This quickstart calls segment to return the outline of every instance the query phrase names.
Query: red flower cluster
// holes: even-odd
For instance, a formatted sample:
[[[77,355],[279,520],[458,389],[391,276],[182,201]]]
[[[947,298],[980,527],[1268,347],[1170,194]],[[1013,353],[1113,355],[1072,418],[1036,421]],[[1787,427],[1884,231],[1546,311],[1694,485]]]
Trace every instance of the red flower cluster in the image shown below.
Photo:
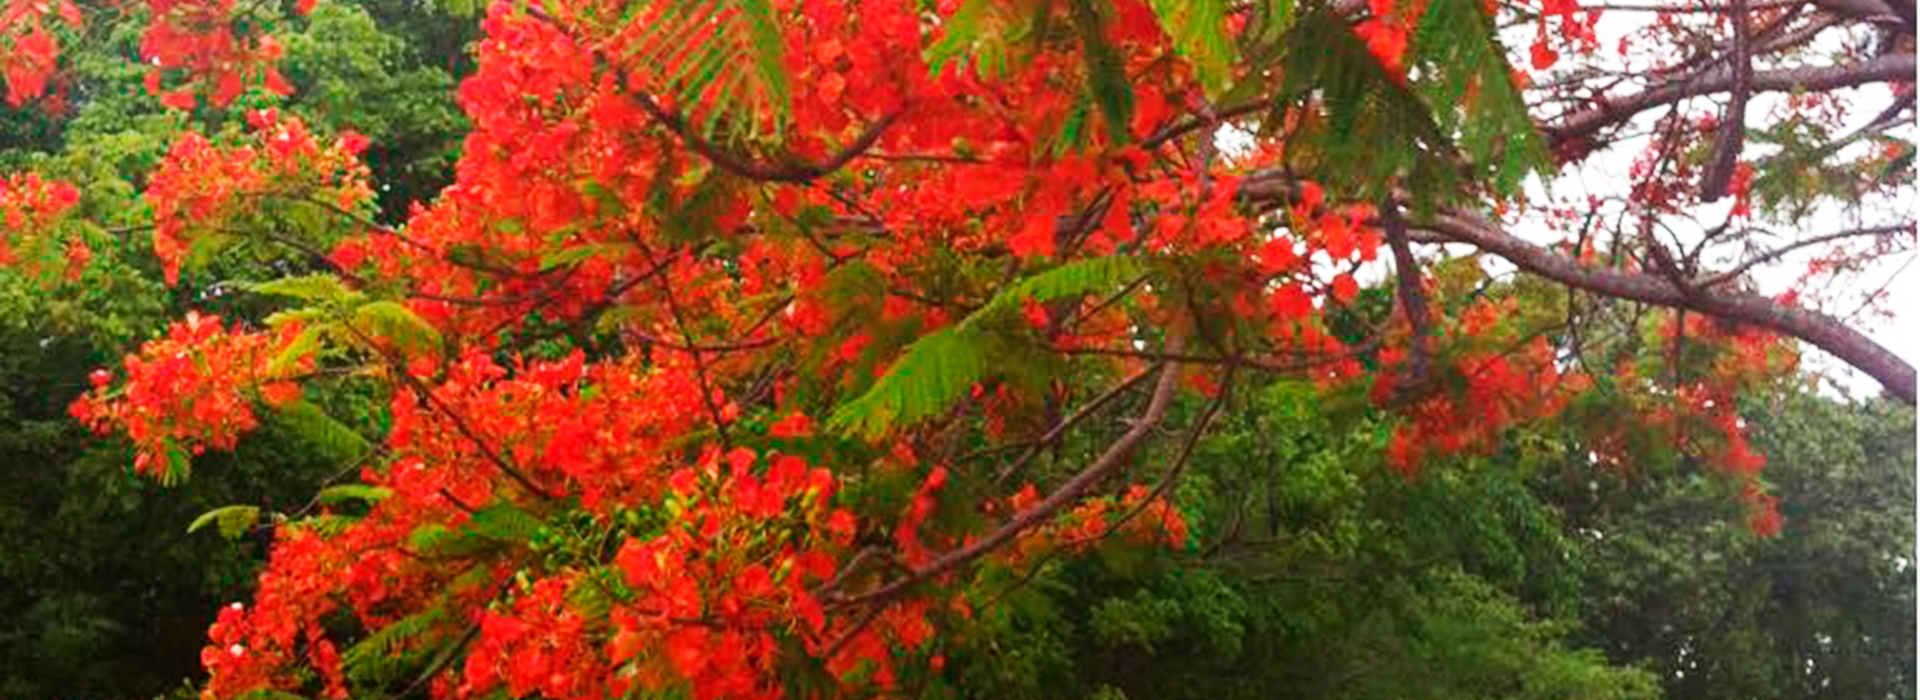
[[[53,13],[70,28],[78,31],[85,24],[79,8],[68,0],[60,0],[51,3],[44,0],[9,0],[4,9],[0,9],[0,74],[4,74],[7,90],[7,102],[14,107],[20,107],[46,95],[55,78],[60,48],[57,37],[45,25],[43,17]],[[59,111],[57,104],[50,106],[50,111]]]
[[[145,81],[146,89],[171,109],[193,110],[202,90],[215,106],[225,107],[243,92],[247,83],[260,81],[272,92],[291,95],[292,87],[276,69],[284,50],[272,35],[249,36],[235,33],[236,7],[235,0],[148,0],[152,18],[140,44],[141,55],[151,66]],[[176,87],[166,87],[169,74],[184,74],[185,81]],[[314,0],[301,0],[297,6],[303,13],[311,9]]]
[[[670,520],[664,533],[645,540],[629,540],[619,551],[617,563],[634,592],[632,603],[615,608],[611,662],[634,661],[640,686],[654,692],[671,685],[689,684],[695,698],[777,698],[782,694],[773,673],[783,638],[801,640],[817,650],[824,644],[829,619],[812,590],[837,572],[840,553],[850,544],[858,524],[848,511],[831,507],[837,479],[828,471],[789,455],[759,455],[742,447],[723,455],[712,453],[696,468],[679,468],[668,479],[672,491],[666,502]]]
[[[1398,3],[1394,0],[1368,0],[1370,16],[1355,26],[1354,31],[1366,43],[1369,50],[1389,73],[1398,80],[1405,82],[1407,68],[1404,63],[1408,43],[1426,9],[1426,0],[1412,0],[1407,7],[1397,7]]]
[[[1408,421],[1395,429],[1385,454],[1390,465],[1409,477],[1416,475],[1423,460],[1430,455],[1488,451],[1497,447],[1504,432],[1520,422],[1550,417],[1563,410],[1568,399],[1589,386],[1582,375],[1564,375],[1555,361],[1552,346],[1543,335],[1515,342],[1502,339],[1511,332],[1499,322],[1514,311],[1510,303],[1481,302],[1464,311],[1457,334],[1468,346],[1450,356],[1446,365],[1428,369],[1446,376],[1429,376],[1425,386],[1404,386],[1409,368],[1408,351],[1397,347],[1381,351],[1381,369],[1371,389],[1374,400],[1386,405],[1402,399],[1412,402],[1399,410]]]
[[[1543,0],[1538,19],[1538,30],[1534,41],[1530,47],[1530,56],[1533,69],[1537,71],[1549,70],[1558,62],[1560,54],[1554,47],[1549,34],[1550,20],[1558,18],[1561,39],[1564,45],[1570,45],[1584,53],[1590,53],[1599,48],[1595,28],[1602,12],[1598,9],[1588,10],[1582,19],[1577,0]]]
[[[78,203],[79,193],[72,185],[62,182],[44,179],[33,173],[11,175],[0,182],[0,230],[0,265],[12,265],[15,261],[15,249],[32,246],[51,239],[54,224]],[[77,242],[83,249],[85,242]]]
[[[112,373],[98,369],[91,378],[95,390],[77,399],[69,409],[73,416],[100,433],[123,432],[138,449],[134,470],[169,483],[186,475],[188,456],[202,454],[207,448],[230,449],[240,436],[258,425],[251,406],[256,396],[273,405],[297,399],[299,386],[267,374],[266,367],[299,332],[298,324],[289,324],[276,333],[233,333],[216,317],[190,313],[183,321],[173,324],[163,337],[144,343],[139,354],[125,357],[126,384],[119,390],[112,389]]]
[[[252,143],[231,147],[218,146],[199,133],[189,131],[177,139],[150,179],[144,197],[153,208],[153,244],[169,285],[177,284],[182,262],[199,234],[224,231],[230,220],[261,206],[260,198],[270,194],[291,199],[308,199],[320,205],[349,210],[372,195],[367,179],[369,171],[358,158],[368,145],[365,138],[348,131],[325,145],[296,118],[281,118],[274,110],[261,110],[248,114]]]
[[[1135,484],[1120,496],[1088,499],[1055,519],[1020,536],[1003,557],[1012,564],[1032,561],[1044,553],[1058,551],[1072,554],[1083,552],[1117,535],[1119,542],[1138,547],[1160,545],[1178,550],[1186,546],[1190,532],[1184,516],[1165,496],[1155,494],[1146,486]],[[1039,503],[1041,496],[1034,485],[1028,484],[1006,501],[1013,515],[1026,512]]]

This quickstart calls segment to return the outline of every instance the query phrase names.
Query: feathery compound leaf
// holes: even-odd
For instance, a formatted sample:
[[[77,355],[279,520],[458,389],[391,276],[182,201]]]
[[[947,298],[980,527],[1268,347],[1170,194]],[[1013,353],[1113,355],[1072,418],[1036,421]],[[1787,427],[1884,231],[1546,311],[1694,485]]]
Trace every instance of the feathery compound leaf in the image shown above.
[[[320,324],[304,328],[294,339],[269,361],[266,371],[268,376],[281,376],[304,358],[313,355],[320,350],[330,324]]]
[[[417,642],[438,626],[446,617],[443,606],[436,605],[424,611],[402,618],[381,628],[347,649],[341,658],[343,669],[347,677],[361,684],[381,684],[398,678],[407,664],[409,647],[417,646]]]
[[[1088,88],[1106,121],[1109,139],[1119,144],[1129,140],[1132,109],[1134,105],[1132,90],[1125,73],[1124,62],[1116,49],[1105,37],[1105,21],[1097,12],[1090,0],[1074,0],[1072,14],[1074,23],[1079,30],[1086,64]]]
[[[703,137],[729,140],[779,135],[786,128],[791,106],[779,22],[769,0],[650,0],[639,3],[627,22],[638,29],[624,32],[614,53],[627,57],[626,67],[635,83],[652,92],[670,95],[688,124],[697,127]]]
[[[540,519],[509,503],[498,503],[479,510],[473,514],[468,524],[469,529],[476,534],[489,539],[511,542],[526,542],[531,540],[535,534],[544,524]]]
[[[339,463],[353,462],[363,457],[372,446],[367,439],[311,402],[296,400],[278,407],[273,416],[276,423],[288,430],[301,442],[300,448],[316,457]]]
[[[976,332],[954,325],[923,337],[908,346],[904,353],[868,391],[856,399],[837,408],[828,421],[829,428],[839,433],[877,439],[885,435],[893,426],[909,424],[939,413],[967,391],[983,376],[987,365],[983,339]]]
[[[1163,29],[1173,41],[1177,51],[1193,67],[1196,76],[1210,95],[1218,95],[1226,86],[1231,76],[1231,67],[1235,59],[1235,47],[1226,30],[1226,0],[1152,0],[1151,5]]]
[[[931,73],[939,76],[950,64],[964,70],[971,65],[981,77],[995,78],[1005,76],[1009,66],[1008,26],[1011,18],[996,12],[999,4],[991,0],[966,0],[955,13],[943,20],[941,39],[926,50],[925,57]]]
[[[1143,267],[1135,257],[1122,255],[1114,255],[1073,261],[1027,278],[1011,286],[995,296],[988,305],[962,323],[971,323],[988,315],[1016,311],[1029,299],[1044,302],[1110,290],[1131,282],[1143,273]]]
[[[337,276],[322,273],[283,278],[270,281],[250,284],[246,286],[248,290],[258,294],[288,297],[310,302],[346,300],[358,294],[345,286]]]
[[[316,497],[318,502],[327,504],[354,501],[360,501],[370,503],[378,502],[392,495],[392,489],[365,484],[340,484],[325,488],[318,493]]]
[[[217,524],[218,531],[226,539],[237,539],[242,536],[258,522],[260,511],[259,507],[248,505],[230,505],[208,511],[197,517],[186,529],[189,534],[196,532],[208,526]]]
[[[441,336],[436,329],[404,306],[394,301],[382,300],[358,306],[354,312],[354,323],[364,332],[389,340],[405,352],[437,352],[441,346]]]
[[[1414,60],[1428,72],[1418,83],[1417,90],[1433,111],[1442,130],[1454,135],[1460,148],[1476,168],[1476,175],[1489,178],[1497,194],[1511,195],[1528,173],[1550,174],[1553,162],[1516,86],[1493,20],[1482,11],[1478,0],[1431,0],[1421,20],[1411,47]]]
[[[1112,289],[1137,279],[1142,267],[1134,257],[1109,256],[1071,262],[1023,280],[996,295],[988,304],[955,325],[923,337],[911,344],[894,364],[866,393],[834,410],[827,427],[839,433],[877,439],[896,426],[904,426],[942,412],[988,374],[991,339],[985,329],[1000,317],[1017,312],[1028,299],[1043,302]]]
[[[1319,106],[1318,113],[1304,124],[1288,154],[1296,159],[1305,153],[1312,162],[1302,164],[1317,179],[1370,198],[1383,193],[1396,178],[1411,188],[1419,205],[1456,191],[1460,176],[1450,161],[1455,149],[1441,132],[1426,104],[1385,70],[1341,18],[1321,9],[1300,17],[1286,37],[1285,92],[1289,99]]]

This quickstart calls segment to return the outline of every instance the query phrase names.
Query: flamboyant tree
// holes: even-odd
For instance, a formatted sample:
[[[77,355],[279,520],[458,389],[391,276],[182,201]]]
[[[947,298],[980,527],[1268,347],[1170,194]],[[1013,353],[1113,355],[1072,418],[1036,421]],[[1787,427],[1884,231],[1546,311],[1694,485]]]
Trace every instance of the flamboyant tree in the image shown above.
[[[59,115],[73,100],[60,76],[60,45],[96,22],[141,21],[147,93],[171,109],[232,112],[234,128],[179,136],[144,182],[142,224],[169,284],[197,284],[205,261],[241,247],[290,252],[236,287],[283,304],[260,323],[191,313],[118,367],[100,370],[73,415],[136,446],[135,471],[168,483],[186,476],[197,454],[233,447],[271,411],[304,409],[334,381],[374,382],[390,393],[391,428],[352,484],[332,485],[297,519],[242,506],[207,514],[231,530],[267,522],[276,543],[254,598],[223,610],[203,654],[210,698],[265,693],[601,698],[660,691],[710,698],[909,694],[946,668],[945,629],[995,601],[993,582],[1100,545],[1188,548],[1188,523],[1166,499],[1203,436],[1251,373],[1302,377],[1333,404],[1380,416],[1379,465],[1413,478],[1435,456],[1491,451],[1517,426],[1565,420],[1597,468],[1634,470],[1652,455],[1675,455],[1732,485],[1755,533],[1782,528],[1735,397],[1792,370],[1802,341],[1862,370],[1911,404],[1913,369],[1859,332],[1834,289],[1873,259],[1911,249],[1912,144],[1901,131],[1913,104],[1913,10],[1869,0],[1711,3],[1650,7],[1425,0],[1320,3],[1301,0],[615,0],[494,4],[457,97],[471,125],[452,185],[392,224],[375,217],[366,138],[234,102],[251,90],[288,91],[269,17],[313,10],[218,0],[150,0],[144,6],[14,2],[0,18],[9,100]],[[90,264],[73,186],[24,172],[0,185],[7,256],[56,279]],[[1528,294],[1489,293],[1485,262],[1519,269]],[[1808,262],[1788,288],[1767,289],[1755,273],[1780,261]],[[1603,16],[1651,11],[1649,21],[1602,46]],[[1632,161],[1620,182],[1568,184],[1611,158]],[[1204,407],[1172,426],[1170,406],[1190,391]],[[1502,38],[1527,45],[1517,69]]]

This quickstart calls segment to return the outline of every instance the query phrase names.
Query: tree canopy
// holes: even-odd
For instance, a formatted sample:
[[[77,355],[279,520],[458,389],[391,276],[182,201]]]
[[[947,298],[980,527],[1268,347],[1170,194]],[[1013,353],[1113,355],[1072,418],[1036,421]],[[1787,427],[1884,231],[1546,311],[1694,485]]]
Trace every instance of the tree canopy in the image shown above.
[[[90,558],[5,557],[0,602],[26,615],[0,646],[44,667],[0,677],[0,693],[118,692],[127,686],[47,688],[48,678],[125,673],[96,651],[143,643],[115,626],[187,605],[217,615],[201,642],[202,697],[1272,697],[1648,698],[1911,694],[1912,591],[1913,366],[1866,334],[1888,305],[1861,273],[1913,250],[1914,9],[1873,0],[1731,0],[1667,6],[1431,0],[618,0],[424,4],[391,0],[22,2],[0,14],[0,65],[7,90],[0,232],[5,451],[37,465],[0,504],[24,541],[82,545]],[[1799,359],[1810,350],[1879,381],[1883,396],[1849,404],[1819,397]],[[168,567],[186,571],[165,585],[93,581]]]

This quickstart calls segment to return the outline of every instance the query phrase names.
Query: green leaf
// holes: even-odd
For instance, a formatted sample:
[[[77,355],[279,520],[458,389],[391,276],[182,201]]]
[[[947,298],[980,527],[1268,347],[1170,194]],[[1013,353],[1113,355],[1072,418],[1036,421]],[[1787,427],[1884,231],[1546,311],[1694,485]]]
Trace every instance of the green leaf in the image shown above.
[[[610,257],[623,254],[632,249],[631,244],[615,242],[571,246],[550,252],[541,258],[541,271],[549,271],[572,266],[589,259],[600,256]]]
[[[1456,195],[1461,177],[1452,160],[1457,154],[1424,102],[1390,74],[1348,27],[1345,19],[1323,9],[1300,17],[1286,37],[1285,84],[1283,92],[1289,100],[1318,109],[1317,118],[1307,119],[1289,145],[1289,157],[1316,179],[1368,199],[1384,194],[1396,180],[1411,190],[1417,205],[1424,206],[1436,199]]]
[[[1116,143],[1125,143],[1130,140],[1130,128],[1133,105],[1133,96],[1120,54],[1106,39],[1103,19],[1099,15],[1090,0],[1074,0],[1072,17],[1079,31],[1086,63],[1088,87],[1107,124],[1109,139]]]
[[[339,503],[351,501],[358,501],[373,503],[380,501],[392,495],[392,489],[364,484],[339,484],[322,489],[316,496],[317,501],[321,503]]]
[[[345,463],[360,459],[371,446],[366,438],[312,403],[304,400],[296,400],[279,407],[274,415],[277,423],[290,431],[301,442],[300,449],[329,462]]]
[[[245,505],[230,505],[208,511],[197,517],[186,529],[189,534],[196,532],[205,527],[216,524],[221,535],[227,539],[237,539],[242,536],[258,522],[260,510],[257,506]]]
[[[1235,48],[1226,30],[1227,3],[1223,0],[1152,0],[1151,5],[1163,28],[1172,40],[1176,50],[1193,68],[1196,76],[1209,95],[1217,96],[1227,86],[1236,54]]]
[[[355,323],[371,335],[388,339],[407,352],[437,352],[441,347],[441,336],[435,328],[403,305],[389,300],[381,300],[358,306],[354,312]]]
[[[1263,23],[1260,28],[1261,38],[1266,41],[1275,41],[1282,37],[1290,29],[1294,19],[1296,6],[1295,0],[1267,0],[1263,4],[1267,11],[1261,17]]]
[[[245,285],[248,290],[258,294],[290,297],[310,302],[329,301],[336,302],[346,300],[358,294],[347,288],[335,275],[321,273],[290,277]]]
[[[1415,88],[1436,116],[1440,127],[1455,138],[1458,147],[1500,195],[1513,195],[1529,173],[1551,174],[1553,161],[1533,121],[1518,86],[1512,82],[1512,72],[1492,18],[1486,15],[1479,0],[1430,0],[1409,49],[1414,61],[1425,73]]]
[[[447,618],[442,605],[435,605],[427,610],[403,617],[375,631],[346,650],[341,657],[342,669],[347,677],[361,684],[379,684],[395,679],[406,665],[407,651]]]
[[[976,334],[956,326],[943,329],[915,341],[875,384],[860,397],[837,408],[829,419],[828,428],[840,433],[878,439],[894,426],[908,424],[939,413],[967,391],[984,375],[987,365],[980,338]]]
[[[305,328],[285,347],[269,361],[266,371],[268,376],[280,376],[302,359],[318,352],[330,324],[316,324]]]
[[[1029,300],[1045,303],[1065,298],[1112,290],[1137,279],[1144,273],[1143,267],[1137,258],[1124,255],[1113,255],[1073,261],[1024,279],[997,294],[987,305],[963,322],[968,323],[991,314],[1002,314],[1017,311]]]
[[[982,77],[994,78],[1004,76],[1008,67],[1007,31],[990,31],[990,25],[1004,24],[1004,18],[995,12],[999,4],[991,0],[966,0],[954,14],[946,18],[941,26],[943,33],[940,39],[927,49],[925,57],[931,74],[939,75],[950,65],[964,69],[971,65]]]
[[[769,0],[653,0],[636,4],[627,19],[643,25],[626,48],[636,89],[673,94],[689,125],[696,126],[702,137],[729,140],[781,135],[791,117],[791,102],[779,20]]]
[[[830,430],[877,440],[895,426],[907,425],[942,412],[987,374],[993,343],[986,330],[994,322],[1018,311],[1028,299],[1045,302],[1111,289],[1137,279],[1142,273],[1140,262],[1129,256],[1109,256],[1071,262],[1028,278],[1004,290],[983,307],[957,324],[915,340],[876,383],[858,398],[838,406],[827,423]]]
[[[512,504],[503,502],[484,507],[473,514],[467,526],[474,533],[486,538],[500,541],[524,543],[530,541],[534,535],[544,524],[541,520]]]

